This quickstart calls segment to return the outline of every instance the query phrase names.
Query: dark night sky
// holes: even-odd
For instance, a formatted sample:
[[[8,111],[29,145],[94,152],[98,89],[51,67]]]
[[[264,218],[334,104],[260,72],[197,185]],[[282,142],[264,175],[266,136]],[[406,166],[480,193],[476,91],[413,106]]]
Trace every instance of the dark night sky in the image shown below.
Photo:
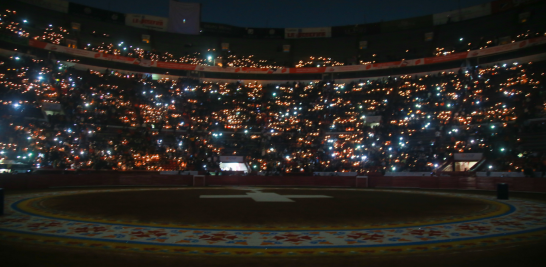
[[[361,24],[420,16],[448,11],[466,7],[486,3],[492,0],[378,0],[374,1],[368,0],[271,0],[267,1],[259,0],[189,0],[183,2],[197,2],[202,3],[202,21],[226,24],[245,27],[275,27],[279,28],[292,27],[316,27]],[[125,13],[132,13],[153,15],[167,17],[168,13],[169,0],[69,0],[72,2],[109,10]]]

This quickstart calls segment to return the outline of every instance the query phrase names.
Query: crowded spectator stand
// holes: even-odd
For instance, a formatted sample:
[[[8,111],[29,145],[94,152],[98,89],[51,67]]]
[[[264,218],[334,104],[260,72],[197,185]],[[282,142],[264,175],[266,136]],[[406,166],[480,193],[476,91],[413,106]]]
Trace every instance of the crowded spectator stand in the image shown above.
[[[201,81],[185,77],[153,79],[151,75],[110,70],[77,69],[52,57],[44,57],[17,52],[1,57],[0,90],[1,129],[4,133],[0,140],[1,159],[22,161],[32,165],[36,173],[46,169],[67,171],[105,170],[113,171],[196,171],[205,174],[220,174],[219,156],[242,156],[250,174],[263,176],[312,175],[316,173],[346,173],[369,174],[407,171],[431,173],[433,177],[440,177],[456,153],[482,153],[485,160],[479,160],[465,176],[473,176],[476,171],[524,172],[526,176],[535,176],[544,169],[544,154],[540,141],[544,128],[545,97],[543,87],[545,66],[543,61],[463,66],[454,71],[441,71],[428,75],[400,75],[341,82],[333,80],[310,82],[291,81],[273,84]],[[2,30],[6,35],[24,40],[33,48],[69,51],[102,59],[126,61],[130,64],[179,67],[197,70],[264,72],[268,74],[343,71],[343,64],[330,58],[314,57],[306,64],[302,61],[290,68],[270,64],[262,60],[254,61],[253,56],[231,58],[226,68],[210,66],[210,58],[195,54],[179,57],[167,52],[147,51],[123,42],[115,44],[86,45],[83,49],[70,47],[63,41],[71,32],[66,28],[49,25],[41,35],[33,35],[13,10],[6,10],[3,15]],[[507,44],[482,40],[477,47],[464,46],[451,52],[441,49],[432,57],[403,60],[395,62],[361,62],[362,69],[401,67],[421,61],[439,62],[479,55],[489,55],[501,51],[542,44],[545,40],[540,31],[526,31]],[[325,65],[315,67],[316,59],[320,59]],[[229,176],[229,168],[222,173]]]

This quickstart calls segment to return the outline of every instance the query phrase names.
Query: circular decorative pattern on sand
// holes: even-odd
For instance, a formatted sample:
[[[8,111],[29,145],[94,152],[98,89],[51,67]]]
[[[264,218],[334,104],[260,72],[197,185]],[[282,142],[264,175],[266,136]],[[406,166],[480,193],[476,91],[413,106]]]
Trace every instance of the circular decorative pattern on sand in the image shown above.
[[[186,190],[163,190],[96,192],[81,194],[68,194],[35,198],[18,204],[27,212],[52,217],[83,221],[102,222],[110,223],[114,221],[130,225],[191,228],[196,229],[231,229],[262,230],[353,229],[388,227],[444,223],[464,220],[477,219],[506,212],[510,207],[493,202],[474,198],[425,194],[402,194],[398,193],[355,190],[315,189],[273,189],[249,190],[216,188],[211,188]]]
[[[104,218],[93,218],[79,217],[50,210],[41,206],[42,200],[55,196],[96,192],[138,191],[145,190],[191,190],[191,188],[175,189],[160,189],[87,190],[15,195],[8,195],[6,199],[7,205],[6,214],[0,218],[0,239],[39,244],[48,244],[122,251],[207,255],[276,256],[333,255],[404,253],[471,248],[540,239],[546,237],[546,204],[520,199],[500,201],[490,197],[462,194],[414,191],[386,190],[365,190],[376,192],[387,192],[452,196],[479,199],[491,204],[489,209],[466,216],[454,216],[419,222],[414,221],[383,224],[299,227],[295,228],[268,226],[199,225],[183,225],[158,222],[143,224],[133,221],[120,221]]]

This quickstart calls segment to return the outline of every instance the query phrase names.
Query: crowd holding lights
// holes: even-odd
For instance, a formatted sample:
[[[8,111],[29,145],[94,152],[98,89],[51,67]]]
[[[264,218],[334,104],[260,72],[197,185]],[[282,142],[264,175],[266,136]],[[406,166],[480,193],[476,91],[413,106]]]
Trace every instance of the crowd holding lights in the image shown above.
[[[63,43],[63,39],[65,39],[65,35],[69,35],[70,34],[67,30],[62,27],[60,27],[54,28],[53,25],[49,25],[49,27],[45,29],[45,31],[42,36],[35,36],[34,38],[35,40],[49,42],[55,44],[59,44]]]
[[[207,51],[190,53],[183,55],[176,55],[170,52],[163,52],[147,51],[139,47],[135,44],[128,44],[123,41],[116,43],[108,43],[102,42],[98,44],[91,43],[78,45],[83,49],[116,55],[168,62],[198,65],[218,65],[232,67],[270,68],[275,69],[286,67],[319,67],[342,66],[346,64],[340,61],[336,61],[329,57],[320,57],[312,56],[307,59],[298,60],[292,64],[288,63],[282,64],[278,63],[273,60],[259,59],[255,59],[253,55],[243,56],[232,54],[229,50],[220,52],[215,49],[207,49]],[[31,36],[25,29],[30,29],[31,27],[27,19],[18,16],[16,11],[10,10],[6,10],[0,13],[0,31],[21,37],[30,38],[55,44],[66,45],[71,45],[66,40],[69,36],[71,30],[61,27],[57,27],[51,24],[46,27],[43,34]],[[498,39],[486,40],[482,37],[474,42],[468,42],[465,38],[461,38],[455,41],[453,46],[449,48],[443,48],[437,47],[432,54],[436,56],[446,56],[452,53],[458,52],[469,51],[472,49],[482,49],[500,44]],[[528,30],[519,34],[510,41],[513,42],[535,37],[546,35],[546,33]],[[365,65],[376,63],[377,54],[371,54],[370,60],[357,60],[351,64],[358,64]],[[92,31],[92,35],[110,38],[110,34]],[[411,59],[403,55],[400,60]],[[419,57],[424,57],[430,55],[413,55]],[[40,29],[35,28],[31,28],[36,32]],[[359,59],[363,55],[358,55]],[[408,53],[407,48],[404,52]]]
[[[330,82],[263,85],[256,83],[204,83],[183,79],[163,79],[155,81],[141,75],[129,75],[111,71],[77,71],[51,60],[32,59],[22,55],[0,59],[0,111],[2,115],[0,126],[4,133],[0,139],[0,158],[31,162],[41,168],[140,170],[212,170],[218,167],[213,158],[218,155],[243,155],[255,171],[286,173],[321,171],[429,171],[442,164],[456,152],[482,152],[498,161],[494,165],[495,169],[517,171],[527,168],[527,160],[533,152],[520,148],[522,134],[540,126],[529,126],[525,121],[542,116],[546,110],[546,97],[543,86],[546,67],[545,63],[518,63],[492,66],[487,68],[473,67],[450,73],[444,72],[424,77],[398,76],[347,84]]]
[[[331,59],[333,58],[321,57],[315,57],[311,56],[308,60],[305,61],[301,60],[295,65],[296,68],[303,67],[315,67],[336,66],[342,66],[345,64],[334,60]]]
[[[218,167],[212,158],[217,155],[243,155],[255,171],[286,173],[321,171],[431,171],[458,152],[482,152],[497,160],[490,168],[514,171],[541,167],[528,162],[538,155],[521,147],[521,134],[542,128],[542,124],[528,124],[528,120],[543,116],[546,110],[544,87],[545,63],[519,63],[499,65],[486,68],[474,67],[457,72],[421,77],[399,76],[348,84],[330,83],[294,83],[263,86],[256,83],[243,84],[202,83],[180,79],[164,79],[157,81],[138,75],[127,75],[110,71],[76,71],[53,61],[29,58],[21,55],[0,59],[0,128],[4,133],[0,139],[0,158],[32,162],[37,168],[143,170],[213,170]],[[151,52],[121,41],[116,43],[87,44],[83,49],[139,58],[209,66],[213,60],[210,51],[181,56],[168,53]],[[1,14],[0,31],[16,36],[60,44],[69,36],[69,29],[48,25],[43,34],[31,37],[24,25],[28,22],[16,17],[16,11],[7,10]],[[232,67],[255,67],[280,68],[277,63],[248,56],[225,55],[213,57]],[[474,43],[462,38],[453,48],[437,48],[433,53],[438,56],[496,45],[497,41],[478,40]],[[339,66],[344,64],[325,57],[311,57],[299,62],[296,67]],[[529,31],[517,36],[512,42],[533,37],[537,34]],[[360,64],[370,64],[376,61],[360,61]]]
[[[2,31],[9,32],[14,35],[27,38],[29,37],[29,33],[24,30],[22,26],[22,23],[11,20],[10,17],[17,14],[17,12],[15,11],[10,10],[6,10],[5,13],[0,14],[0,28]],[[27,21],[23,21],[24,24]]]

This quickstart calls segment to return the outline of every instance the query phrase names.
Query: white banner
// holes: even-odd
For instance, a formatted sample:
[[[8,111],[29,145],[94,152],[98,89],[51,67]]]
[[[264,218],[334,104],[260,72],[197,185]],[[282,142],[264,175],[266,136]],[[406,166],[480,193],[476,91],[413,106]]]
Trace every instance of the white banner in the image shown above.
[[[167,31],[168,19],[164,17],[137,14],[126,14],[125,25],[140,28],[155,30],[160,31]]]
[[[285,31],[285,37],[286,39],[307,38],[324,38],[331,37],[331,27],[322,27],[320,28],[286,28]]]

